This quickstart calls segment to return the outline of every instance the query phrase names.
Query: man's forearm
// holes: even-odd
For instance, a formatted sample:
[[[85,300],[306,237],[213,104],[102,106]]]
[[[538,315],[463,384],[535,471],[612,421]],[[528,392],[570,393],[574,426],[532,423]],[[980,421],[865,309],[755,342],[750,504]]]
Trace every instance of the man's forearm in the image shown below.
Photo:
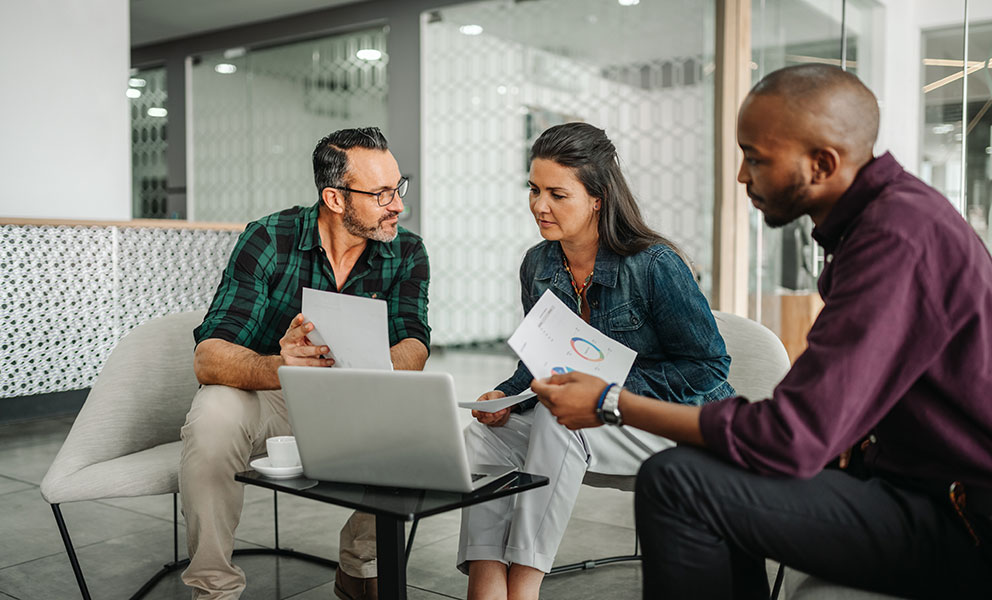
[[[705,442],[702,436],[699,421],[701,409],[697,406],[672,403],[649,398],[624,390],[619,397],[619,407],[625,424],[668,438],[678,443],[705,447]]]
[[[390,348],[390,354],[394,369],[399,370],[423,370],[428,356],[428,351],[425,345],[419,340],[412,338],[407,338],[402,340]]]
[[[261,355],[247,348],[219,339],[208,339],[198,343],[194,356],[194,368],[198,381],[203,385],[218,384],[246,390],[258,390],[279,389],[281,385],[276,371],[284,362],[279,355]]]

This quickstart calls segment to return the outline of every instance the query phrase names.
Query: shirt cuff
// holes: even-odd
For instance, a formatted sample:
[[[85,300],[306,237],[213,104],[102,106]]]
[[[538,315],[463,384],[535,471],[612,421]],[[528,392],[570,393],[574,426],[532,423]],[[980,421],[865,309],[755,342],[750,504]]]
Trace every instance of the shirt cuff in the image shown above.
[[[741,396],[737,396],[702,405],[699,420],[700,430],[707,449],[719,456],[736,464],[741,464],[739,459],[732,450],[731,443],[732,436],[731,427],[735,411],[743,403],[748,403],[747,399]]]

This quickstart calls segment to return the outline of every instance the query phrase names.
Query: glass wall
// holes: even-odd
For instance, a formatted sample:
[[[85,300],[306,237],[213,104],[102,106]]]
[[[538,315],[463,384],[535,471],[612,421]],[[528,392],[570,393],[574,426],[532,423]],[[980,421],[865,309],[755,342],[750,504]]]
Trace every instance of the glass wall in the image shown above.
[[[132,218],[177,218],[178,215],[169,215],[167,207],[167,165],[166,154],[168,145],[166,131],[168,117],[165,105],[167,99],[166,72],[164,67],[131,70],[126,93],[130,101],[131,123],[132,171]]]
[[[220,222],[246,222],[294,205],[308,205],[316,202],[311,156],[316,143],[328,133],[341,128],[375,125],[387,131],[387,28],[381,27],[262,49],[236,48],[194,57],[191,76],[191,105],[187,111],[192,127],[188,212],[193,220]]]
[[[964,118],[964,31],[962,27],[941,28],[922,31],[922,88],[923,122],[921,152],[921,175],[926,181],[946,195],[959,209],[986,244],[992,248],[992,216],[989,211],[992,200],[992,94],[992,23],[971,23],[968,32],[967,85],[967,112]]]
[[[819,63],[840,66],[857,75],[882,99],[881,62],[877,33],[882,19],[882,8],[869,0],[837,0],[755,0],[752,4],[752,85],[771,72],[786,66],[808,63]],[[820,303],[816,290],[816,281],[823,262],[818,249],[811,237],[812,223],[808,216],[775,230],[765,224],[760,211],[749,206],[750,246],[749,293],[749,317],[759,321],[780,335],[793,359],[805,346],[806,327],[818,311]]]
[[[585,121],[605,129],[617,147],[625,173],[649,224],[682,246],[689,256],[705,294],[710,292],[712,275],[713,181],[713,105],[714,3],[683,0],[620,3],[597,0],[539,0],[515,3],[498,0],[463,4],[425,13],[422,18],[422,88],[423,192],[422,229],[432,262],[431,317],[435,343],[446,344],[506,339],[521,318],[517,271],[526,248],[541,240],[527,205],[528,147],[545,128],[568,121]]]

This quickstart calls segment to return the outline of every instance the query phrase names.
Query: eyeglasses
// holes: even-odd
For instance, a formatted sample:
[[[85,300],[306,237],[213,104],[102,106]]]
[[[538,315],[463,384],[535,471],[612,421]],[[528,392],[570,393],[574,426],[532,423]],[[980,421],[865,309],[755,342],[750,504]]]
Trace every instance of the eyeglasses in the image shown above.
[[[376,200],[378,206],[383,207],[387,206],[393,202],[396,196],[402,198],[406,195],[409,185],[409,179],[406,177],[402,177],[399,182],[396,188],[389,189],[378,192],[372,192],[342,187],[334,187],[334,189],[355,193],[363,194],[371,196]]]

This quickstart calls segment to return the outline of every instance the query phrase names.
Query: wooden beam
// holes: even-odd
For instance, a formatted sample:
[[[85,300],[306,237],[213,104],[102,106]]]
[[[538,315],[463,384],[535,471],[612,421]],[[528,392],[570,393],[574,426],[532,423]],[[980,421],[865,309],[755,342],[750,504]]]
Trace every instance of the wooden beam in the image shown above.
[[[751,87],[751,0],[716,0],[715,123],[715,189],[713,255],[713,304],[716,309],[748,317],[748,262],[749,242],[748,203],[744,188],[736,179],[741,157],[736,141],[737,114],[738,108]]]

